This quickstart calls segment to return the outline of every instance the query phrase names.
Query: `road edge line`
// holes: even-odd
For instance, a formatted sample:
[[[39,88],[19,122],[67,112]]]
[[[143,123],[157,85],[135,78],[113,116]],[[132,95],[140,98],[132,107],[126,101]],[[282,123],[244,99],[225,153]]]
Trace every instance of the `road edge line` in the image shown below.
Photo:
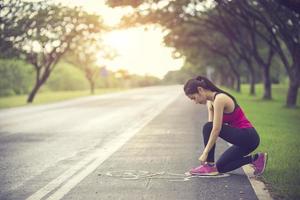
[[[261,200],[273,200],[273,199],[265,184],[261,181],[257,179],[256,179],[254,175],[252,175],[254,171],[249,165],[246,165],[242,166],[242,167],[245,174],[246,174],[248,179],[251,184],[252,187],[255,192],[258,199]]]

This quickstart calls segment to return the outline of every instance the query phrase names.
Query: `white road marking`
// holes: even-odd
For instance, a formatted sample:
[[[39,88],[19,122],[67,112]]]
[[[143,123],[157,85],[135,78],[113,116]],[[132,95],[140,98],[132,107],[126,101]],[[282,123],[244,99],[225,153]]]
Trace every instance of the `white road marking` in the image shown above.
[[[64,196],[81,181],[92,172],[108,158],[128,141],[147,124],[154,118],[166,107],[174,101],[181,93],[177,93],[177,95],[173,95],[167,99],[161,102],[155,107],[151,108],[144,117],[137,121],[133,126],[128,129],[118,137],[109,142],[81,161],[76,165],[68,170],[64,173],[27,198],[27,200],[39,200],[43,198],[50,193],[55,192],[46,199],[56,200],[60,199]]]

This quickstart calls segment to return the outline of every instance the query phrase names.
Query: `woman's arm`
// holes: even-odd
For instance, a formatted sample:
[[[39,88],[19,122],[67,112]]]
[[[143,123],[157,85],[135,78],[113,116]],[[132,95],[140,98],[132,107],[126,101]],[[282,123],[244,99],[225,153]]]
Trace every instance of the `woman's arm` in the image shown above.
[[[213,124],[213,128],[212,128],[208,143],[207,144],[205,148],[203,153],[208,154],[208,153],[216,142],[217,139],[221,130],[222,126],[223,113],[225,105],[226,97],[221,94],[222,95],[217,95],[215,100],[214,103],[214,107]]]

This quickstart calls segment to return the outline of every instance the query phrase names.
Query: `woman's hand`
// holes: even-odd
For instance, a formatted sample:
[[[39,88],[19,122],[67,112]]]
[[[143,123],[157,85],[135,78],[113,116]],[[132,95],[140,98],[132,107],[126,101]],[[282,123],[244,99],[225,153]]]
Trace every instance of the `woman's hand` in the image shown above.
[[[206,162],[208,155],[207,153],[203,152],[201,156],[199,158],[200,163],[203,164]]]

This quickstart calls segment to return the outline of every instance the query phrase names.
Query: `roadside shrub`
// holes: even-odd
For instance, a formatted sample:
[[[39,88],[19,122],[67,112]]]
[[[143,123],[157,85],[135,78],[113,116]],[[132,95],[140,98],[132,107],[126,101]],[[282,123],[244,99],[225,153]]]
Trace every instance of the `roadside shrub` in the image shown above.
[[[28,64],[21,60],[5,59],[0,59],[0,96],[7,96],[14,95],[27,94],[30,90],[33,84],[34,80],[34,70],[32,66]]]

